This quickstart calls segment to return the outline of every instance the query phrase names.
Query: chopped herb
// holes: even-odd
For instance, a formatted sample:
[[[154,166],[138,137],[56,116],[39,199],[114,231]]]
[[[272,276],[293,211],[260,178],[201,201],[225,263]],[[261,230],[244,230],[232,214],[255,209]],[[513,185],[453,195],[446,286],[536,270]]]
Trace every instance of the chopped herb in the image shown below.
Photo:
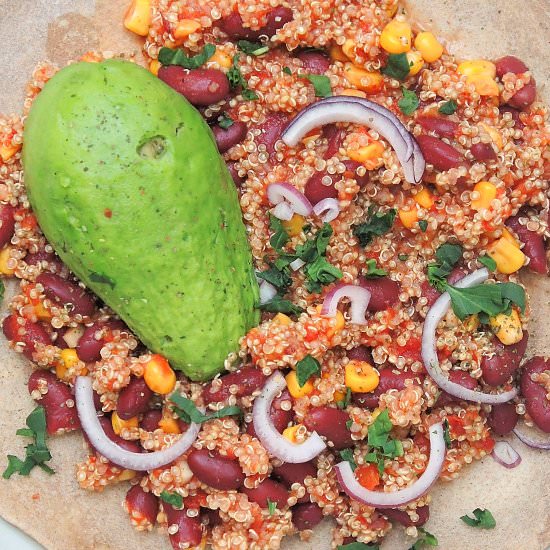
[[[447,419],[445,419],[443,423],[444,431],[444,438],[445,444],[447,449],[450,449],[452,444],[451,440],[449,427],[449,423]]]
[[[405,79],[408,75],[410,71],[410,64],[405,53],[398,54],[389,54],[387,64],[384,68],[380,69],[382,73],[387,76],[401,81]]]
[[[346,387],[346,393],[343,400],[336,402],[337,407],[342,410],[346,408],[350,404],[351,400],[351,389],[348,387]]]
[[[314,238],[307,241],[303,244],[298,246],[296,249],[296,256],[307,263],[312,262],[319,256],[325,254],[326,249],[333,233],[332,227],[326,222],[321,229],[316,233]]]
[[[365,247],[377,236],[383,235],[391,229],[396,215],[396,209],[391,209],[384,213],[376,212],[376,207],[372,204],[368,209],[367,213],[368,219],[366,222],[353,226],[353,233],[357,238],[361,246]]]
[[[289,240],[290,238],[285,228],[280,220],[274,216],[270,214],[270,220],[269,224],[270,226],[270,230],[274,232],[270,239],[270,244],[276,251],[280,251],[285,245]]]
[[[402,89],[403,97],[399,100],[398,105],[402,113],[409,116],[418,108],[419,104],[419,99],[415,92],[407,89],[403,85]]]
[[[446,243],[438,248],[435,254],[437,262],[428,265],[427,269],[428,281],[432,286],[441,292],[445,292],[446,279],[462,256],[462,248],[458,245]]]
[[[354,422],[350,419],[351,420],[346,421],[346,426],[348,430],[352,428],[351,427],[353,423]]]
[[[384,409],[377,417],[372,425],[368,428],[368,440],[369,451],[364,457],[366,462],[373,463],[377,465],[380,475],[384,473],[384,466],[385,458],[394,458],[403,455],[403,447],[401,441],[391,438],[390,435],[393,426],[389,418],[388,409]]]
[[[252,101],[257,100],[259,96],[257,94],[255,91],[248,88],[242,90],[241,94],[243,98],[247,101]]]
[[[220,116],[218,120],[218,124],[222,129],[226,130],[234,124],[234,120],[227,115],[225,113]]]
[[[304,74],[299,76],[308,79],[314,87],[315,96],[323,98],[332,96],[332,90],[330,81],[329,77],[324,75],[310,74]]]
[[[170,492],[163,490],[160,495],[160,499],[177,509],[183,509],[183,497],[179,494],[175,492]]]
[[[476,508],[473,512],[474,518],[472,518],[468,515],[461,516],[460,519],[468,525],[473,527],[477,527],[485,529],[491,529],[496,526],[496,522],[493,516],[489,510],[485,509]]]
[[[249,55],[257,56],[261,56],[269,51],[269,47],[260,43],[251,42],[247,40],[239,40],[237,43],[238,48],[245,53]]]
[[[426,546],[431,546],[433,547],[438,546],[438,541],[435,536],[424,529],[420,527],[418,529],[420,536],[415,543],[411,546],[409,550],[420,550]]]
[[[398,257],[399,260],[402,261],[407,261],[409,259],[409,255],[405,254],[399,254]]]
[[[303,359],[297,362],[295,367],[297,379],[299,387],[303,387],[312,375],[321,373],[321,368],[319,363],[316,359],[309,355],[306,355]]]
[[[439,113],[447,115],[451,115],[454,114],[457,109],[458,105],[456,101],[454,100],[449,100],[440,106],[438,110]]]
[[[177,405],[172,409],[179,417],[187,423],[192,423],[200,424],[212,419],[238,415],[239,417],[243,414],[242,410],[237,406],[229,406],[208,414],[204,414],[199,410],[197,408],[193,401],[179,394],[174,393],[170,397],[170,401]]]
[[[341,458],[345,461],[349,462],[352,470],[353,470],[354,472],[357,467],[357,465],[355,461],[353,450],[349,448],[339,451],[339,453]]]
[[[188,69],[195,69],[200,67],[203,65],[214,55],[216,48],[213,44],[205,44],[200,53],[194,56],[190,57],[185,54],[183,50],[179,49],[172,49],[165,47],[161,48],[158,55],[158,60],[163,66],[170,65],[178,65]]]
[[[495,260],[489,256],[483,256],[477,259],[483,265],[490,271],[495,271],[497,266]]]
[[[385,270],[377,268],[375,259],[370,259],[366,261],[367,269],[365,276],[367,278],[374,278],[387,276],[387,272]]]
[[[0,300],[3,299],[5,291],[5,286],[3,281],[1,279],[0,282]]]
[[[337,546],[337,550],[380,550],[379,545],[375,544],[368,544],[360,542],[354,542],[343,545]]]
[[[271,516],[274,514],[277,508],[277,503],[272,501],[268,498],[267,501],[268,509],[270,517]]]
[[[292,75],[292,72],[290,68],[286,66],[282,68],[283,73],[284,73],[288,75]]]
[[[428,222],[425,220],[420,220],[418,223],[418,225],[420,229],[422,232],[426,232],[428,227]]]
[[[266,281],[276,287],[279,291],[284,293],[292,283],[292,279],[288,272],[288,268],[279,269],[274,265],[272,264],[269,269],[263,272],[258,272],[257,277]]]
[[[248,83],[241,73],[238,63],[241,55],[237,54],[233,56],[233,62],[232,66],[227,73],[227,77],[229,81],[231,88],[234,89],[240,87],[242,88],[241,93],[243,99],[248,100],[254,100],[259,98],[256,93],[248,88]]]
[[[297,315],[305,311],[300,307],[294,304],[290,301],[282,298],[280,296],[276,296],[271,300],[265,303],[258,306],[260,310],[268,312],[277,313],[293,314]]]

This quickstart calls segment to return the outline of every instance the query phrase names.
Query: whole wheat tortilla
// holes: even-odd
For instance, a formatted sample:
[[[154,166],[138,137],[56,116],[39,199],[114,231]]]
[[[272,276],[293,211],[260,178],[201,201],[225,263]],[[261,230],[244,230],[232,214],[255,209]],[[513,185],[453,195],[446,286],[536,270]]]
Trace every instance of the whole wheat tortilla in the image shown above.
[[[441,550],[544,550],[550,546],[550,463],[548,454],[530,449],[515,441],[514,445],[524,459],[515,470],[505,470],[489,457],[464,469],[459,479],[451,483],[440,482],[432,492],[431,518],[425,527],[437,536]],[[125,550],[130,547],[145,550],[169,549],[170,544],[165,533],[138,534],[132,527],[121,505],[127,486],[109,487],[101,495],[81,490],[74,479],[74,464],[86,457],[80,433],[51,438],[49,445],[54,458],[51,462],[57,473],[51,478],[36,468],[28,478],[16,476],[8,481],[0,479],[0,515],[26,532],[50,550]],[[0,62],[0,112],[20,112],[24,86],[36,62],[46,59],[62,64],[90,49],[139,52],[139,40],[122,29],[121,21],[128,0],[0,0],[0,35],[3,41]],[[509,53],[521,57],[533,71],[543,96],[550,100],[547,82],[550,71],[550,43],[549,0],[500,1],[496,0],[418,0],[409,4],[408,10],[418,24],[437,33],[457,56],[494,58]],[[25,386],[31,369],[26,359],[9,351],[4,339],[0,336],[0,469],[4,468],[6,453],[22,454],[24,442],[14,434],[34,406]],[[550,315],[550,279],[527,274],[523,275],[530,291],[533,307],[529,354],[550,354],[548,319]],[[495,530],[484,531],[467,527],[458,518],[478,507],[490,509],[498,522]],[[327,523],[316,529],[312,540],[305,544],[294,538],[283,543],[286,549],[329,549],[331,524]],[[384,550],[409,548],[414,540],[406,538],[402,528],[395,527],[382,545]],[[11,284],[3,304],[2,317],[14,288]]]

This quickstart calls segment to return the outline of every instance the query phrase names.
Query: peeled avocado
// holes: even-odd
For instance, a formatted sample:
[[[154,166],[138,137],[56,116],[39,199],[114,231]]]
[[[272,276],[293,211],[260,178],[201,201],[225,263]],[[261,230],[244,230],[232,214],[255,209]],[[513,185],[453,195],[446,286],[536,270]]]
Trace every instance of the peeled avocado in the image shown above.
[[[194,380],[207,380],[222,370],[225,357],[238,349],[238,339],[260,320],[256,305],[259,294],[235,186],[216,147],[212,134],[199,113],[180,95],[150,73],[133,63],[110,59],[101,63],[76,63],[61,70],[47,84],[35,100],[26,122],[23,155],[25,181],[30,202],[46,237],[69,268],[128,324],[145,345],[166,357],[174,367]]]

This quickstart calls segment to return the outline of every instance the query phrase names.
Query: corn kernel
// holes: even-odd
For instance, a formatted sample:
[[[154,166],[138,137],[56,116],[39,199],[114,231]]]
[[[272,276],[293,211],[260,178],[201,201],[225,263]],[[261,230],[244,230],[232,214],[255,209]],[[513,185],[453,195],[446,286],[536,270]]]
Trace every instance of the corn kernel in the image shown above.
[[[418,213],[415,207],[414,209],[408,210],[399,209],[398,213],[400,220],[404,227],[411,229],[417,224],[418,220]]]
[[[119,482],[131,480],[131,479],[135,478],[136,474],[136,472],[132,470],[126,469],[124,469],[120,474],[117,479]]]
[[[369,170],[373,170],[379,167],[383,164],[382,156],[385,150],[383,144],[377,140],[368,145],[361,147],[358,149],[348,150],[347,153],[351,160],[361,163]]]
[[[523,338],[523,334],[521,320],[518,312],[516,309],[512,309],[510,315],[502,313],[489,318],[489,324],[492,330],[499,340],[505,345],[510,345],[518,343]]]
[[[421,32],[417,34],[414,43],[415,47],[417,48],[425,61],[431,63],[439,59],[443,53],[443,47],[432,32]]]
[[[78,364],[79,360],[76,350],[70,348],[66,348],[61,351],[60,356],[60,361],[56,365],[56,375],[61,379],[65,379],[67,374],[68,370],[74,367]]]
[[[347,89],[341,90],[343,91],[336,95],[348,96],[352,96],[356,97],[365,98],[367,97],[367,94],[363,91],[350,88],[345,88]]]
[[[382,410],[383,409],[377,408],[374,409],[371,416],[373,421],[381,414]]]
[[[214,54],[210,58],[205,66],[209,68],[215,64],[216,64],[220,67],[226,69],[230,69],[232,65],[232,59],[230,55],[221,50],[217,48]]]
[[[407,60],[409,64],[409,75],[413,76],[419,73],[422,68],[423,68],[424,64],[424,60],[420,52],[412,50],[406,53]]]
[[[344,69],[344,75],[349,82],[358,89],[368,93],[376,93],[381,90],[383,82],[383,76],[378,72],[370,72],[356,66],[351,63],[347,63]]]
[[[341,391],[337,390],[339,391],[335,391],[333,395],[334,401],[337,402],[343,401],[346,397],[346,393],[345,391]]]
[[[473,60],[465,61],[459,64],[457,68],[458,73],[466,76],[470,76],[482,74],[490,76],[492,78],[496,78],[496,66],[492,63],[488,61],[482,59]]]
[[[352,39],[347,39],[342,47],[342,52],[348,59],[353,60],[355,57],[355,43]]]
[[[158,76],[159,69],[161,68],[161,63],[157,60],[155,59],[150,62],[149,69],[152,74],[156,76]]]
[[[201,24],[197,21],[192,19],[184,19],[178,22],[173,32],[173,35],[176,41],[182,41],[190,35],[196,32],[201,28]]]
[[[282,313],[277,313],[273,319],[272,322],[287,326],[291,324],[292,320],[286,315]]]
[[[43,321],[47,321],[52,319],[52,313],[44,307],[44,305],[40,302],[39,302],[33,305],[35,315],[38,319]]]
[[[293,443],[297,443],[297,435],[298,431],[302,425],[303,424],[298,424],[296,425],[290,426],[283,430],[282,434],[285,438]]]
[[[473,84],[475,88],[477,93],[482,96],[493,96],[498,97],[500,92],[497,84],[495,80],[491,77],[482,73],[477,75],[472,75],[467,78],[468,83]]]
[[[0,145],[0,157],[4,163],[5,162],[6,162],[11,158],[21,149],[21,145],[9,145],[11,146],[4,145]]]
[[[427,210],[431,209],[434,203],[434,199],[432,193],[426,188],[422,188],[413,198],[416,203]]]
[[[495,260],[498,271],[505,274],[509,274],[514,273],[520,269],[525,263],[525,256],[522,251],[518,248],[506,238],[501,237],[490,246],[487,251],[488,255]]]
[[[151,10],[151,0],[133,0],[125,15],[124,22],[125,28],[141,36],[147,36],[151,22],[152,17]]]
[[[349,61],[349,60],[343,52],[341,47],[335,44],[329,48],[329,57],[334,61],[346,62]]]
[[[477,314],[472,314],[474,315],[470,315],[464,319],[463,323],[464,329],[468,332],[474,332],[478,329],[480,324],[479,317]]]
[[[357,392],[364,393],[373,391],[379,385],[379,374],[368,362],[351,360],[345,367],[345,385],[353,392]]]
[[[111,421],[114,432],[118,435],[120,435],[124,429],[138,428],[139,422],[137,415],[127,420],[124,420],[119,417],[116,411],[114,411],[111,416]]]
[[[383,49],[389,53],[394,54],[406,53],[411,49],[412,33],[410,25],[406,22],[394,19],[385,26],[380,36],[380,44]]]
[[[159,421],[158,425],[165,433],[172,434],[177,434],[182,433],[178,423],[174,418],[168,417],[164,417]]]
[[[8,276],[12,276],[16,271],[8,266],[8,261],[10,260],[12,247],[6,245],[0,252],[0,274]]]
[[[484,123],[479,124],[481,125],[491,138],[491,139],[496,146],[499,150],[502,150],[504,145],[502,136],[501,135],[496,129]]]
[[[519,249],[521,247],[520,243],[505,226],[502,230],[502,238],[508,241],[512,244]]]
[[[296,371],[292,371],[286,375],[287,388],[292,397],[297,398],[303,397],[308,395],[312,393],[314,389],[313,383],[309,379],[301,388],[298,383]]]
[[[150,360],[145,364],[143,377],[148,387],[154,392],[163,395],[165,395],[173,391],[176,381],[176,375],[165,358],[157,354],[153,354]]]
[[[471,205],[474,210],[478,210],[486,209],[490,206],[492,201],[496,198],[497,190],[496,186],[490,182],[486,181],[479,181],[474,187],[474,191],[477,195],[478,198],[476,198],[471,201]]]
[[[298,214],[294,214],[292,218],[287,221],[283,221],[282,224],[285,229],[290,237],[294,237],[300,235],[305,222],[305,218]]]

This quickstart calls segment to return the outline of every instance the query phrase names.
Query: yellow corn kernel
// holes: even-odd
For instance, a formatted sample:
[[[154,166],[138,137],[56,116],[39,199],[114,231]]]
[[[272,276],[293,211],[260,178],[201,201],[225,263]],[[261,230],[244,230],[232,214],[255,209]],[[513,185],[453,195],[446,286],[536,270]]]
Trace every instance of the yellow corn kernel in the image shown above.
[[[124,22],[125,28],[141,36],[147,36],[151,22],[152,17],[151,10],[151,0],[133,0],[125,15]]]
[[[500,92],[498,86],[498,85],[494,79],[488,75],[484,74],[480,74],[476,75],[472,75],[467,78],[468,83],[473,84],[475,87],[477,93],[482,96],[493,96],[498,97]]]
[[[363,164],[368,170],[372,170],[381,166],[383,162],[382,156],[385,150],[383,144],[377,140],[367,145],[353,150],[351,149],[347,151],[348,156],[355,161]]]
[[[404,227],[411,229],[417,224],[418,220],[418,214],[416,208],[410,209],[412,210],[407,210],[399,209],[398,214],[401,221]]]
[[[424,64],[424,60],[420,52],[412,50],[406,53],[407,60],[409,64],[409,75],[413,76],[419,73],[422,68],[423,68]]]
[[[173,32],[173,35],[176,41],[182,41],[190,35],[196,32],[201,28],[201,24],[195,20],[191,19],[184,19],[178,22]]]
[[[355,57],[355,43],[352,39],[347,39],[342,47],[342,52],[348,59],[353,60]]]
[[[367,95],[364,91],[349,88],[345,89],[339,94],[337,95],[348,96],[352,96],[356,97],[365,98],[367,97]]]
[[[481,59],[477,59],[475,60],[465,61],[459,64],[457,68],[457,72],[468,77],[470,76],[482,74],[490,76],[492,78],[496,78],[496,67],[492,62]]]
[[[230,55],[221,50],[217,48],[214,54],[210,58],[206,64],[209,69],[212,65],[217,64],[220,68],[230,69],[232,65],[232,59]]]
[[[335,44],[329,48],[329,57],[334,61],[346,62],[350,60],[346,56],[343,52],[341,47]]]
[[[505,274],[509,274],[517,272],[525,263],[525,256],[521,250],[508,240],[505,238],[501,237],[490,246],[487,251],[488,255],[495,260],[498,271]]]
[[[118,435],[120,435],[124,429],[138,428],[139,424],[139,421],[137,416],[131,418],[127,420],[124,420],[119,417],[116,411],[114,411],[111,417],[111,421],[114,432]]]
[[[119,482],[131,480],[131,479],[135,478],[136,474],[136,472],[132,470],[126,469],[124,469],[119,475],[117,479]]]
[[[12,276],[15,272],[15,270],[7,265],[9,260],[10,260],[12,247],[6,245],[0,252],[0,274],[8,276]]]
[[[407,53],[411,48],[412,34],[411,27],[408,23],[397,19],[394,19],[385,26],[380,36],[380,44],[383,49],[389,53],[394,54]]]
[[[415,47],[417,48],[425,61],[431,63],[440,58],[443,53],[443,47],[432,32],[421,32],[417,34],[414,43]]]
[[[346,393],[345,391],[341,391],[337,390],[339,391],[335,391],[333,395],[334,401],[337,402],[343,401],[346,397]]]
[[[149,65],[149,69],[152,74],[156,76],[158,76],[159,69],[161,68],[161,64],[158,60],[154,59],[156,60],[152,60]]]
[[[433,206],[434,202],[433,194],[426,188],[422,188],[413,198],[416,203],[427,210],[429,210]]]
[[[292,321],[288,316],[282,313],[277,313],[271,322],[276,323],[283,325],[290,325]]]
[[[34,312],[36,316],[39,320],[46,321],[51,320],[52,318],[52,313],[44,307],[44,305],[40,302],[39,302],[33,306]]]
[[[383,76],[378,72],[370,72],[356,66],[351,63],[347,63],[344,69],[344,75],[349,82],[357,88],[367,93],[375,93],[381,90],[383,82]]]
[[[143,377],[148,387],[154,392],[163,395],[165,395],[173,391],[176,383],[176,375],[166,359],[160,355],[156,354],[153,354],[150,360],[145,364]]]
[[[512,244],[519,249],[521,246],[519,242],[505,226],[502,230],[502,238],[508,241]]]
[[[490,206],[492,201],[496,198],[497,190],[496,186],[492,183],[487,181],[479,181],[474,187],[474,191],[477,195],[477,197],[471,201],[471,205],[474,210],[478,210],[486,209]]]
[[[297,443],[297,433],[300,428],[303,424],[296,424],[298,425],[290,426],[283,430],[282,434],[285,438],[293,443]]]
[[[168,417],[164,417],[159,421],[158,425],[165,433],[172,434],[177,434],[182,433],[178,423],[174,418]]]
[[[505,345],[510,345],[518,343],[523,338],[523,334],[521,320],[518,312],[516,309],[512,309],[510,315],[502,313],[489,318],[489,324],[492,330],[499,340]]]
[[[357,392],[364,393],[373,391],[379,385],[379,374],[368,362],[362,361],[356,361],[352,360],[345,366],[345,384],[353,392]]]
[[[292,397],[297,398],[303,397],[308,395],[312,393],[314,389],[313,383],[309,379],[301,388],[298,383],[296,371],[292,371],[286,375],[287,388]]]
[[[371,416],[373,421],[381,414],[382,410],[383,409],[377,408],[374,409]]]
[[[502,136],[501,135],[496,129],[484,123],[479,124],[481,125],[491,138],[491,139],[495,145],[496,145],[499,150],[502,150],[504,145]]]
[[[21,145],[11,145],[9,146],[5,145],[0,145],[0,157],[4,163],[5,162],[6,162],[11,158],[21,149]]]
[[[479,317],[477,314],[472,314],[474,315],[470,315],[464,319],[463,323],[464,329],[468,332],[475,332],[478,328],[480,324]]]
[[[289,236],[294,237],[300,235],[305,222],[305,218],[298,214],[294,214],[291,219],[287,221],[283,221],[282,224]]]

